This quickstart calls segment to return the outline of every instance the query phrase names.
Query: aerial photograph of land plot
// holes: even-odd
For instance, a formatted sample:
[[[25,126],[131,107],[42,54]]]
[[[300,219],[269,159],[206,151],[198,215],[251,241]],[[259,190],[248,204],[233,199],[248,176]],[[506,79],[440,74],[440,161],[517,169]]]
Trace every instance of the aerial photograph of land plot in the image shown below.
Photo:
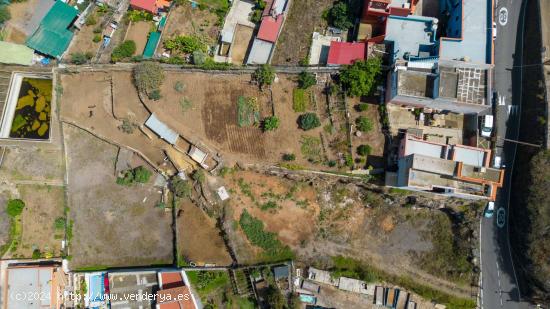
[[[439,309],[550,309],[549,186],[550,156],[549,94],[550,51],[550,1],[475,0],[461,1],[413,0],[3,0],[0,9],[0,307],[8,309],[66,308],[107,309],[346,309],[350,308]]]

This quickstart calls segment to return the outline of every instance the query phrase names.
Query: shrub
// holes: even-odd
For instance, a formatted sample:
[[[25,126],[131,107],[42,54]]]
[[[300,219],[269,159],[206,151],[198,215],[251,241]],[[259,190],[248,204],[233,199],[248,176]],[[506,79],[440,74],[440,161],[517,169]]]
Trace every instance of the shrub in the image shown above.
[[[95,43],[97,43],[101,41],[101,35],[99,34],[94,34],[92,41]]]
[[[206,177],[204,171],[200,169],[197,169],[192,175],[193,180],[194,180],[200,183],[204,183]]]
[[[363,116],[361,116],[356,119],[356,121],[357,129],[362,132],[369,132],[373,129],[373,125],[372,121],[368,118]]]
[[[306,89],[316,84],[316,79],[315,75],[309,72],[305,71],[304,71],[300,73],[298,81],[299,87],[300,88],[302,89]]]
[[[11,16],[10,12],[7,5],[0,5],[0,25],[4,24],[6,21],[10,20]]]
[[[124,59],[131,57],[136,51],[136,46],[135,42],[131,40],[128,40],[123,42],[118,46],[114,49],[111,55],[111,61],[113,62],[117,62]]]
[[[162,67],[158,63],[154,62],[142,62],[135,67],[133,72],[134,82],[139,92],[147,94],[155,90],[159,90],[164,80],[164,72]]]
[[[367,105],[369,104],[362,103],[357,105],[357,110],[361,112],[367,111],[369,106]]]
[[[204,64],[206,61],[207,55],[201,50],[195,50],[193,53],[193,64],[198,65],[204,65]]]
[[[260,88],[264,86],[265,85],[271,85],[273,82],[275,78],[275,72],[272,66],[268,64],[264,64],[258,68],[255,72],[254,76],[255,78],[258,82],[260,86]]]
[[[177,81],[174,85],[174,90],[179,93],[182,93],[185,88],[185,86],[181,81]]]
[[[32,259],[40,259],[42,256],[42,254],[40,250],[38,249],[34,249],[32,255]]]
[[[152,100],[157,101],[161,99],[162,97],[162,96],[159,89],[155,89],[148,94],[148,98]]]
[[[296,158],[295,154],[291,154],[291,153],[289,154],[284,154],[283,156],[283,160],[286,161],[294,161]]]
[[[64,217],[59,217],[55,219],[54,224],[55,229],[60,230],[66,229],[65,228],[66,221]]]
[[[153,20],[153,15],[150,13],[144,11],[138,10],[129,10],[127,14],[128,21],[129,20],[133,22],[144,21],[149,21]]]
[[[184,180],[177,176],[173,178],[172,179],[170,183],[170,187],[173,192],[176,196],[181,198],[185,197],[189,197],[191,194],[191,186],[188,181]]]
[[[15,217],[21,214],[25,206],[25,204],[22,200],[18,199],[11,199],[8,201],[7,208],[7,214],[11,217]]]
[[[357,149],[357,153],[362,156],[366,156],[370,155],[371,151],[372,150],[370,145],[359,145]]]
[[[86,26],[91,26],[97,24],[97,20],[95,14],[90,14],[86,20],[85,22]]]
[[[340,74],[340,82],[346,91],[347,94],[351,96],[365,96],[371,94],[377,79],[381,71],[381,59],[377,57],[372,57],[364,61],[356,61],[350,66],[346,66],[344,70]]]
[[[77,52],[75,53],[71,53],[71,63],[79,65],[87,63],[93,56],[94,55],[90,52],[83,53],[81,52]]]
[[[264,131],[271,131],[276,129],[279,127],[280,121],[278,117],[274,116],[269,116],[271,117],[267,117],[264,119],[262,127]]]
[[[142,166],[138,166],[133,170],[134,178],[135,181],[141,183],[147,183],[149,180],[152,174],[151,172]]]
[[[315,113],[308,113],[301,115],[299,118],[299,126],[304,130],[310,130],[320,126],[321,125],[320,121],[318,117]]]

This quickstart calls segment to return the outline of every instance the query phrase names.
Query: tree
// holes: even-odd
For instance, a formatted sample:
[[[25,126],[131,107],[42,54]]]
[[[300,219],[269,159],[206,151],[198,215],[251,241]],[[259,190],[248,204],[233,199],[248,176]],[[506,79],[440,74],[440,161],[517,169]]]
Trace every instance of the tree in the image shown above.
[[[316,84],[317,83],[315,75],[309,72],[305,71],[304,71],[299,74],[298,85],[299,83],[299,88],[304,89],[306,89]]]
[[[142,62],[135,67],[133,74],[134,78],[134,82],[139,92],[147,94],[159,89],[162,84],[164,80],[164,73],[163,69],[159,63],[153,62]]]
[[[318,117],[315,113],[305,113],[299,117],[299,126],[304,130],[310,130],[320,126],[321,125],[320,121]]]
[[[264,119],[262,127],[264,131],[271,131],[276,129],[279,127],[280,121],[278,117],[274,116],[269,116],[271,117],[267,117]]]
[[[136,46],[135,42],[131,40],[128,40],[123,42],[118,46],[114,49],[111,55],[111,61],[113,62],[117,62],[124,59],[131,57],[136,51]]]
[[[370,145],[359,145],[357,149],[357,153],[362,156],[366,156],[370,155],[371,151],[372,150]]]
[[[357,129],[362,132],[369,132],[373,129],[373,125],[372,121],[368,118],[363,116],[361,116],[356,119],[356,121]]]
[[[256,70],[254,75],[259,84],[261,89],[264,85],[271,85],[273,82],[275,78],[275,72],[272,66],[268,64],[264,64],[261,66]]]
[[[0,25],[4,24],[6,21],[10,20],[11,16],[10,12],[7,5],[0,5]]]
[[[269,286],[266,290],[266,301],[271,309],[281,309],[285,308],[285,298],[277,287],[273,285],[269,285]]]
[[[301,302],[299,296],[299,295],[300,294],[292,292],[289,297],[288,308],[291,309],[300,309],[301,307]]]
[[[182,179],[182,178],[175,176],[177,177],[172,178],[172,179],[170,183],[170,187],[173,192],[176,196],[181,198],[185,197],[189,197],[191,194],[191,186],[188,181]]]
[[[90,52],[83,53],[81,52],[77,52],[75,53],[71,53],[71,63],[79,65],[87,63],[93,56],[94,55]]]
[[[86,26],[90,26],[98,24],[97,23],[96,15],[94,14],[90,14],[86,20],[85,22]]]
[[[25,206],[25,204],[22,200],[18,199],[11,199],[8,201],[7,208],[7,214],[11,217],[15,217],[21,214]]]
[[[381,60],[377,57],[373,57],[363,61],[356,61],[351,65],[346,67],[340,74],[340,82],[349,96],[365,96],[370,94],[374,87],[378,76],[381,72]]]
[[[327,16],[329,24],[339,29],[346,30],[354,26],[353,17],[349,11],[348,5],[343,2],[338,2],[330,8]]]

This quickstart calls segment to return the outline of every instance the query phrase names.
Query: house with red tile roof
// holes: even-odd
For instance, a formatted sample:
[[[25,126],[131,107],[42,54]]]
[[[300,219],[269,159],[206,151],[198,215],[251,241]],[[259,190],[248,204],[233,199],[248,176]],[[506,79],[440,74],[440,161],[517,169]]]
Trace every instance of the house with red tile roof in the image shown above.
[[[257,38],[268,42],[275,43],[277,40],[283,22],[284,16],[281,14],[276,17],[268,16],[263,16],[260,27],[258,31]]]
[[[185,283],[182,271],[173,271],[171,272],[158,272],[158,279],[160,289],[156,294],[156,309],[196,309],[197,307],[195,303],[194,298],[189,288]]]
[[[169,1],[165,0],[131,0],[130,3],[130,7],[135,10],[139,10],[148,12],[152,14],[156,15],[160,12],[158,11],[169,7],[170,3]]]
[[[356,61],[366,59],[367,53],[366,55],[367,45],[365,42],[344,42],[332,41],[330,46],[328,58],[327,65],[349,65]]]
[[[266,8],[264,9],[259,29],[251,48],[247,58],[247,64],[264,64],[269,62],[277,40],[282,28],[287,9],[287,0],[270,0],[266,2]]]

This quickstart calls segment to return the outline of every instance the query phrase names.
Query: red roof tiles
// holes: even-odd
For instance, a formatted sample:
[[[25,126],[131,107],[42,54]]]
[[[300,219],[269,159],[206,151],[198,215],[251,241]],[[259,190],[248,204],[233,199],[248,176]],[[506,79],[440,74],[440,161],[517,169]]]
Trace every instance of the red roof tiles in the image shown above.
[[[262,21],[256,38],[266,41],[274,43],[276,42],[284,17],[281,13],[276,19],[270,16],[266,16],[262,18]]]
[[[328,58],[327,63],[334,65],[348,65],[358,60],[364,60],[366,57],[366,44],[362,42],[340,42],[332,41],[330,46]]]

